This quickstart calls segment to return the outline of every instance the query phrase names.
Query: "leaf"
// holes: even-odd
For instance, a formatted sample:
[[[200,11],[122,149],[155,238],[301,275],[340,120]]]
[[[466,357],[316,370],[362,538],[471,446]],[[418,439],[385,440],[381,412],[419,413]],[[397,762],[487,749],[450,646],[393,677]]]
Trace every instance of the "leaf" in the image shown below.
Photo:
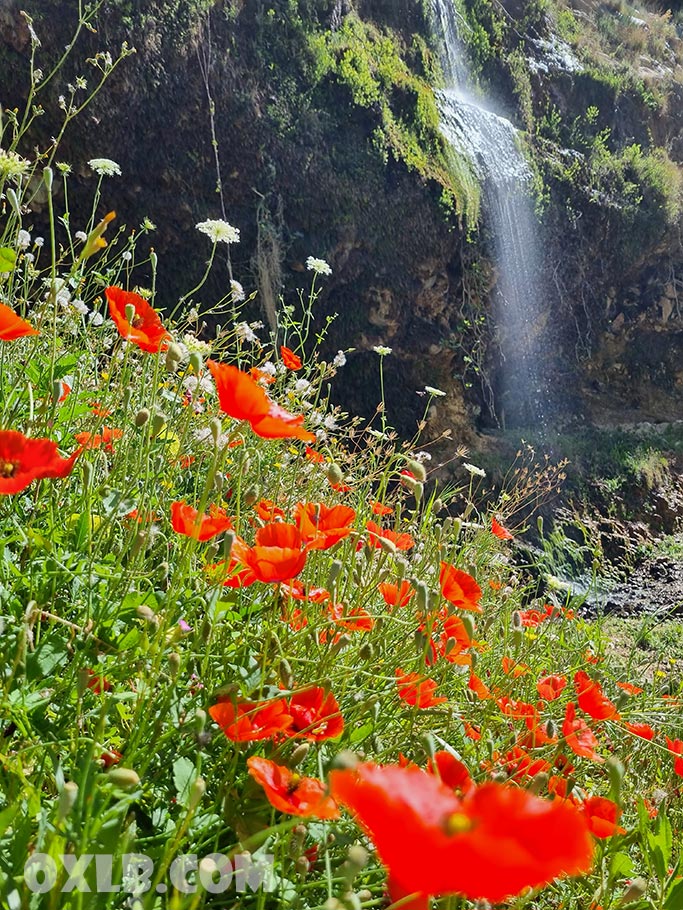
[[[102,506],[107,517],[117,516],[122,517],[132,512],[136,505],[135,501],[120,491],[111,489],[102,497]]]
[[[15,267],[17,257],[16,253],[13,249],[6,247],[2,247],[0,250],[0,273],[7,273],[13,271]]]
[[[186,757],[180,757],[173,763],[173,778],[177,793],[177,802],[187,808],[189,801],[190,787],[198,776],[198,772],[192,761]]]
[[[663,906],[663,910],[679,910],[683,905],[683,877],[674,881],[668,891]]]
[[[32,679],[51,676],[55,671],[66,663],[69,656],[69,652],[65,640],[55,635],[51,635],[42,640],[37,650],[27,658],[27,676]]]
[[[369,722],[359,727],[354,728],[350,734],[349,738],[351,743],[354,744],[363,740],[372,734],[373,730],[373,724]]]

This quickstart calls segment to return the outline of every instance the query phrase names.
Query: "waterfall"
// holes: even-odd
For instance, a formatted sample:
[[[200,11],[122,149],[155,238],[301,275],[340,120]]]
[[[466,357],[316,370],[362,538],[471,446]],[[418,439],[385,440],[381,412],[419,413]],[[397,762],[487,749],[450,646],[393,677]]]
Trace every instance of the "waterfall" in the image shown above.
[[[458,30],[458,19],[453,0],[433,0],[436,24],[443,44],[442,64],[447,84],[437,95],[440,109],[442,133],[457,152],[466,155],[483,187],[484,217],[491,235],[492,257],[498,275],[492,306],[502,363],[493,414],[501,424],[544,428],[551,406],[548,386],[541,372],[540,339],[544,316],[543,264],[538,242],[538,227],[530,192],[532,174],[519,146],[517,132],[511,122],[496,112],[492,99],[474,94]]]

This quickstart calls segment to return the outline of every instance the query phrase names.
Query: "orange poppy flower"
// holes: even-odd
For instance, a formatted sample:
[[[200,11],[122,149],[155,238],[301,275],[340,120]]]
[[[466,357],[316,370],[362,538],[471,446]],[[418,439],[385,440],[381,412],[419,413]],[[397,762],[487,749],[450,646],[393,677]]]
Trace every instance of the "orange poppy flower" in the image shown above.
[[[117,428],[102,427],[101,433],[92,433],[85,431],[73,435],[76,440],[84,449],[94,449],[102,447],[106,451],[113,452],[113,442],[123,437],[123,431]]]
[[[381,539],[390,541],[399,550],[406,550],[411,549],[414,545],[414,541],[409,534],[396,532],[388,529],[382,529],[374,521],[367,521],[366,526],[368,533],[368,544],[373,547],[378,548],[382,546]],[[359,543],[359,550],[363,545]]]
[[[328,608],[328,615],[332,622],[341,627],[349,631],[370,631],[374,626],[374,620],[370,613],[369,613],[361,607],[355,607],[347,610],[343,603],[336,604],[331,604]]]
[[[109,313],[121,336],[143,350],[150,353],[157,353],[166,349],[171,336],[164,327],[158,314],[143,297],[133,292],[126,291],[121,288],[112,286],[105,289],[105,295],[109,304]],[[134,309],[133,317],[130,322],[126,315],[126,309],[129,305]]]
[[[285,699],[278,699],[270,702],[254,703],[246,701],[235,704],[230,700],[221,701],[209,708],[209,714],[229,740],[243,742],[273,738],[287,731],[293,723],[293,717],[289,714]]]
[[[616,685],[628,694],[634,696],[640,694],[644,692],[643,688],[630,683],[624,682],[617,682]]]
[[[371,504],[371,508],[373,513],[380,516],[385,516],[391,514],[393,514],[394,510],[393,508],[385,505],[378,501],[373,501]]]
[[[423,709],[436,706],[448,701],[447,697],[435,697],[435,692],[438,684],[434,680],[424,677],[417,673],[405,673],[401,668],[397,668],[395,672],[399,697],[409,705]]]
[[[257,580],[266,583],[276,583],[288,581],[303,571],[307,556],[307,550],[302,547],[301,535],[297,526],[280,522],[275,522],[266,525],[255,532],[255,546],[249,547],[238,537],[233,543],[232,554],[236,559],[253,572]]]
[[[667,736],[666,739],[668,751],[674,755],[674,773],[683,777],[683,740],[678,739],[672,740]]]
[[[344,730],[344,721],[338,703],[333,694],[320,687],[313,687],[294,694],[289,701],[288,711],[293,719],[293,724],[287,735],[298,735],[312,740],[319,741],[339,736]]]
[[[208,360],[207,364],[215,383],[221,410],[235,419],[248,421],[254,433],[264,438],[298,438],[307,442],[315,441],[316,436],[302,428],[303,416],[293,415],[274,403],[252,377],[233,366]]]
[[[526,664],[516,662],[514,659],[507,656],[502,656],[502,666],[503,672],[507,675],[511,675],[515,678],[525,675],[531,672],[531,668]]]
[[[482,609],[479,603],[482,594],[481,589],[473,577],[467,573],[445,562],[441,562],[440,577],[441,592],[444,598],[458,608],[482,613]]]
[[[605,760],[597,753],[598,740],[585,721],[576,718],[576,706],[571,702],[566,705],[565,717],[562,728],[562,733],[569,748],[576,754],[600,763]]]
[[[245,587],[255,583],[257,579],[253,571],[247,567],[240,568],[241,564],[236,558],[232,557],[228,563],[224,562],[206,565],[204,569],[214,583],[220,583],[225,587],[233,589]]]
[[[35,480],[45,478],[64,478],[70,474],[82,449],[76,450],[68,459],[59,457],[56,443],[46,438],[29,438],[15,430],[0,430],[0,495],[21,492]]]
[[[559,697],[567,684],[567,680],[564,676],[556,675],[549,675],[539,680],[536,685],[539,696],[546,701],[553,701]]]
[[[207,514],[199,515],[198,511],[183,501],[176,501],[171,506],[171,523],[174,530],[178,533],[202,541],[206,541],[233,527],[232,522],[224,510],[212,503]]]
[[[415,896],[401,907],[426,910],[429,895],[459,894],[474,900],[482,898],[496,904],[527,889],[542,886],[559,877],[587,872],[592,865],[593,845],[585,818],[571,803],[544,800],[520,788],[491,783],[471,789],[462,799],[434,776],[414,767],[378,766],[363,763],[352,770],[335,770],[330,773],[330,790],[335,799],[349,808],[376,846],[379,857],[388,870],[388,885],[391,901]]]
[[[494,515],[491,521],[491,530],[492,534],[502,540],[509,540],[513,539],[513,534],[497,521]]]
[[[616,824],[623,811],[613,802],[605,797],[596,796],[587,798],[583,803],[582,807],[591,832],[596,838],[603,839],[619,834],[626,834],[625,829]]]
[[[462,664],[471,663],[471,656],[462,653],[473,644],[473,643],[466,625],[460,617],[448,614],[443,620],[443,630],[440,636],[440,653],[448,662]]]
[[[272,522],[277,519],[284,519],[285,515],[284,510],[275,504],[273,500],[267,499],[262,499],[256,504],[255,509],[259,518],[266,522]]]
[[[323,588],[310,587],[306,588],[302,582],[295,579],[280,584],[280,591],[283,596],[292,598],[301,601],[309,601],[313,603],[322,603],[330,599],[330,595],[328,591]]]
[[[480,700],[487,700],[493,697],[489,688],[476,674],[472,673],[471,672],[468,683],[468,689],[472,691]]]
[[[301,776],[287,768],[267,759],[256,756],[252,756],[246,760],[249,773],[263,788],[269,803],[277,809],[290,815],[305,817],[316,817],[322,819],[335,819],[339,817],[339,810],[333,798],[329,796],[323,783],[316,779]]]
[[[0,341],[12,341],[25,336],[39,335],[39,331],[32,326],[27,321],[16,315],[10,307],[0,302]]]
[[[286,368],[293,371],[299,371],[302,367],[302,362],[298,355],[297,355],[289,348],[283,345],[280,350],[282,361]]]
[[[463,719],[462,721],[465,734],[468,738],[474,741],[481,741],[481,729],[474,725]]]
[[[324,550],[329,548],[348,535],[353,530],[351,526],[356,516],[354,509],[344,505],[328,506],[323,503],[300,503],[296,505],[294,517],[296,524],[300,529],[302,537],[309,549],[319,549]]]
[[[385,582],[379,584],[378,589],[387,605],[393,607],[406,607],[415,594],[415,590],[407,580],[403,580],[399,585],[393,583]]]
[[[591,679],[585,671],[578,671],[574,677],[574,684],[577,695],[577,701],[580,708],[595,720],[618,719],[619,715],[616,705],[605,696],[600,685]]]
[[[654,739],[656,735],[656,731],[651,726],[646,723],[641,723],[625,722],[625,728],[631,733],[639,737],[650,741]]]
[[[313,463],[321,463],[325,462],[325,456],[321,453],[315,450],[309,446],[305,446],[305,457]]]

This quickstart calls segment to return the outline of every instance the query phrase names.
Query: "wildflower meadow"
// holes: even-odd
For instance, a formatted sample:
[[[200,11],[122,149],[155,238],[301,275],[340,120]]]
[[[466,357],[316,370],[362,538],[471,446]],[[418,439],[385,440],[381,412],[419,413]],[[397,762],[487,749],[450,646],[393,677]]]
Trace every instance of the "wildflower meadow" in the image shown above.
[[[475,457],[453,443],[446,468],[421,436],[398,441],[382,401],[370,422],[342,413],[330,402],[330,383],[350,352],[322,356],[327,321],[316,314],[316,295],[332,269],[324,259],[310,255],[304,290],[280,310],[274,328],[248,321],[244,308],[254,300],[225,266],[240,229],[216,218],[196,224],[206,240],[207,262],[189,264],[197,285],[178,302],[157,294],[151,222],[131,227],[115,206],[120,169],[114,159],[89,159],[93,204],[89,221],[75,223],[68,210],[70,166],[60,162],[58,144],[36,150],[30,143],[33,94],[26,114],[4,111],[0,155],[0,805],[0,905],[9,908],[294,908],[302,910],[525,908],[544,910],[682,910],[683,726],[680,682],[617,649],[594,621],[565,599],[538,599],[513,559],[523,505],[535,491],[513,479],[494,497]],[[223,299],[205,301],[204,278],[217,268],[226,274]],[[42,236],[32,202],[47,198]],[[377,347],[378,389],[389,349]],[[66,101],[66,120],[86,102]],[[439,388],[423,392],[426,412]],[[97,61],[107,74],[117,61]]]

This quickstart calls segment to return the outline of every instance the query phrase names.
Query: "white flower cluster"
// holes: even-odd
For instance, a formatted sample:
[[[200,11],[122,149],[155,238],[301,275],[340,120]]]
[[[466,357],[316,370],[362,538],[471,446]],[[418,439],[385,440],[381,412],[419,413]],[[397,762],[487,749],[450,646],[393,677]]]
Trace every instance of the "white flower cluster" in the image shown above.
[[[307,269],[313,271],[317,274],[322,275],[332,275],[332,270],[329,264],[323,259],[309,256],[306,261],[306,265]]]
[[[208,220],[196,224],[196,229],[200,232],[206,235],[215,243],[223,242],[229,244],[234,243],[238,243],[240,239],[240,231],[226,221],[217,219],[215,220]]]
[[[88,165],[94,172],[100,176],[121,176],[122,173],[119,164],[111,159],[107,158],[94,158],[88,161]]]

